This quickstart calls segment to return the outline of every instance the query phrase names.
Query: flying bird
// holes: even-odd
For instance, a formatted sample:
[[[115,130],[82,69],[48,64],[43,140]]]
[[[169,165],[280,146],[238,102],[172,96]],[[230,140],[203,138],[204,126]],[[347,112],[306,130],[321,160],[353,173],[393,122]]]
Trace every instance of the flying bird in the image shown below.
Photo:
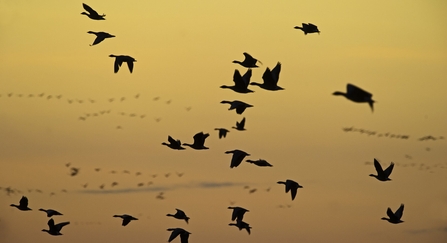
[[[107,38],[111,38],[115,37],[115,36],[105,32],[100,32],[88,31],[87,33],[91,34],[95,34],[96,36],[96,37],[92,45],[89,46],[92,46],[98,44],[103,41],[103,40]],[[94,103],[94,102],[95,101],[91,102]],[[91,99],[90,101],[92,101]]]
[[[185,212],[181,210],[176,208],[176,213],[174,214],[168,214],[165,216],[170,216],[175,218],[178,219],[182,219],[186,221],[187,224],[190,218],[184,213]]]
[[[279,80],[279,76],[281,69],[281,63],[278,62],[276,66],[271,70],[267,67],[262,77],[263,81],[263,83],[251,82],[250,85],[256,85],[263,89],[272,91],[283,90],[283,88],[277,85],[277,84]]]
[[[335,95],[341,95],[354,102],[361,103],[368,103],[371,108],[372,112],[373,110],[374,112],[373,105],[375,101],[372,98],[372,94],[354,85],[348,83],[347,86],[347,92],[345,93],[337,91],[332,94]]]
[[[57,236],[59,235],[63,235],[60,232],[63,227],[71,223],[69,222],[64,222],[56,224],[55,224],[53,219],[51,218],[48,222],[49,229],[43,229],[41,230],[50,234],[51,235]]]
[[[186,149],[180,145],[182,145],[180,140],[176,140],[174,139],[170,136],[168,136],[168,142],[170,143],[163,142],[162,145],[165,145],[172,149],[179,150],[181,150]]]
[[[26,211],[33,210],[28,207],[28,201],[27,197],[23,196],[22,197],[19,202],[19,205],[11,204],[10,206],[16,207],[17,208],[22,211]]]
[[[39,211],[42,211],[46,213],[48,218],[49,217],[50,217],[58,215],[64,215],[59,212],[55,210],[51,209],[47,209],[47,210],[40,208]]]
[[[403,222],[405,222],[401,220],[402,214],[403,216],[404,204],[401,204],[399,208],[393,213],[391,209],[388,206],[387,213],[387,214],[389,218],[383,217],[380,219],[385,220],[386,220],[389,222],[394,224],[398,224]]]
[[[293,27],[296,29],[301,29],[304,33],[306,35],[309,33],[318,33],[319,35],[320,31],[319,32],[318,28],[316,25],[309,23],[305,24],[307,23],[302,23],[302,27],[298,26]]]
[[[243,220],[239,220],[237,221],[235,222],[237,223],[232,223],[228,224],[231,226],[235,226],[239,228],[239,230],[246,229],[249,235],[251,233],[250,229],[252,228],[248,223],[241,221]]]
[[[230,108],[227,110],[231,110],[235,109],[237,114],[242,114],[245,110],[246,108],[253,107],[253,105],[248,104],[244,102],[236,100],[232,101],[228,101],[224,100],[219,103],[224,104],[230,104]]]
[[[83,12],[80,14],[87,15],[90,19],[97,20],[105,20],[105,18],[103,18],[107,15],[104,14],[100,15],[94,10],[89,6],[87,4],[83,3],[83,8],[88,12]]]
[[[235,70],[233,77],[234,85],[235,86],[231,86],[223,85],[219,87],[222,88],[227,88],[232,90],[238,93],[249,93],[253,92],[252,90],[248,89],[248,86],[250,82],[250,79],[252,75],[252,70],[250,69],[248,69],[246,73],[242,76],[238,70]]]
[[[228,154],[232,153],[233,154],[230,165],[230,168],[236,167],[240,165],[242,161],[245,157],[251,155],[243,151],[237,149],[235,150],[227,151],[224,153]]]
[[[236,126],[234,127],[235,126],[231,127],[237,130],[242,131],[246,130],[245,127],[245,116],[240,122],[236,122]]]
[[[393,161],[384,171],[382,168],[382,167],[379,162],[375,159],[374,160],[374,165],[377,172],[377,175],[372,174],[368,175],[374,177],[378,180],[381,181],[387,181],[391,180],[389,177],[393,169],[394,165]]]
[[[128,66],[130,73],[132,73],[134,65],[134,61],[135,62],[137,61],[132,57],[125,55],[116,55],[112,54],[108,56],[110,57],[114,57],[115,58],[114,67],[114,73],[117,73],[123,62],[126,62]]]
[[[242,62],[240,61],[234,60],[233,63],[236,63],[242,65],[243,67],[250,68],[254,68],[259,67],[256,64],[258,61],[261,65],[262,63],[262,62],[254,58],[249,54],[245,52],[242,54],[246,57],[245,58]]]
[[[276,183],[280,184],[284,184],[285,186],[285,191],[287,194],[290,190],[291,194],[292,202],[295,198],[297,193],[298,188],[304,188],[296,182],[292,180],[288,179],[284,182],[285,181],[279,181]]]
[[[232,209],[233,210],[232,215],[232,221],[242,221],[243,219],[244,214],[247,212],[249,212],[250,211],[246,209],[241,207],[235,206],[237,207],[229,206],[228,209]]]
[[[230,131],[224,128],[216,128],[214,129],[219,131],[219,139],[224,138],[225,138],[227,134],[227,133]]]
[[[272,167],[272,165],[265,160],[261,159],[257,159],[259,160],[247,160],[245,161],[256,165],[262,167]]]
[[[209,149],[209,148],[204,146],[205,139],[210,135],[208,133],[204,134],[203,132],[199,132],[193,136],[194,141],[193,144],[183,143],[183,145],[188,146],[194,149],[199,150]]]
[[[133,217],[133,216],[125,214],[121,215],[115,215],[112,217],[117,217],[122,218],[122,226],[126,226],[127,225],[133,220],[138,220],[138,219]]]
[[[170,242],[175,239],[179,234],[180,236],[181,243],[188,243],[189,234],[191,234],[191,233],[181,228],[168,228],[167,231],[172,231],[170,236],[168,240],[168,242]]]

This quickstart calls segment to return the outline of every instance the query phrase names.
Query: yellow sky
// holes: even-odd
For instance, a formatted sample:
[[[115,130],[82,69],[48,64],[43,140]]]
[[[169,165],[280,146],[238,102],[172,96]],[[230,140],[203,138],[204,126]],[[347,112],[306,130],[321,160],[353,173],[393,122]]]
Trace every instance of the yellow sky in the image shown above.
[[[354,242],[444,242],[447,238],[446,148],[447,60],[447,4],[443,1],[374,1],[367,4],[355,1],[223,1],[218,3],[199,1],[94,1],[86,3],[106,17],[106,21],[95,21],[82,14],[82,2],[5,0],[0,2],[0,194],[0,234],[5,242],[66,242],[166,242],[169,237],[167,228],[182,227],[191,232],[190,242]],[[264,64],[254,70],[251,81],[260,81],[265,68],[282,63],[279,85],[286,90],[271,92],[252,86],[253,94],[239,94],[219,86],[232,84],[234,69],[244,73],[246,69],[231,62],[243,59],[243,52],[248,52]],[[191,144],[193,135],[201,131],[211,134],[206,141],[207,151],[175,151],[161,145],[169,135]],[[356,104],[344,98],[331,95],[334,91],[345,91],[347,83],[352,83],[372,93],[376,102],[373,114],[367,104]],[[273,168],[261,168],[244,162],[238,168],[229,169],[231,156],[223,152],[239,148],[251,154],[250,159],[264,158],[272,164]],[[58,238],[42,232],[48,220],[38,208],[54,208],[65,215],[54,218],[56,222],[71,221]],[[250,210],[243,219],[253,227],[251,236],[230,226],[231,211],[227,209],[231,202]],[[376,157],[385,167],[392,161],[396,164],[390,182],[382,183],[367,175],[375,172],[372,162]],[[129,55],[137,60],[132,75],[124,65],[115,75],[110,54]],[[387,206],[396,210],[402,202],[405,206],[402,225],[393,225],[379,219],[386,216]],[[303,186],[293,202],[276,181],[293,178]],[[241,100],[254,105],[241,115],[228,110],[221,100]],[[322,33],[305,35],[292,27],[309,22],[317,25]],[[92,47],[94,36],[86,31],[104,31],[117,36]],[[31,212],[21,212],[8,204],[17,203],[22,195],[29,197]],[[189,224],[164,216],[175,212],[175,208],[183,209],[191,219]],[[130,214],[140,219],[123,228],[113,214]],[[245,132],[230,129],[243,117],[247,119]],[[218,139],[216,127],[224,127],[231,130],[226,139]],[[357,130],[343,132],[348,127],[377,132],[369,136]],[[71,178],[67,164],[80,169],[79,174]],[[418,141],[429,134],[438,140]],[[160,192],[164,192],[165,200],[155,199]],[[408,139],[395,138],[391,135],[408,135]],[[8,195],[4,189],[9,187],[16,192]],[[185,172],[181,178],[175,172]],[[113,181],[120,184],[112,188]]]

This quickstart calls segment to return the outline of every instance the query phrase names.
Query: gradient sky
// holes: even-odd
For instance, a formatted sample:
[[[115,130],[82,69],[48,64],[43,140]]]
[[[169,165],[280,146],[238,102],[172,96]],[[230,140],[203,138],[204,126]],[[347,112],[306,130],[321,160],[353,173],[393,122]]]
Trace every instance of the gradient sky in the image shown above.
[[[447,96],[447,2],[379,0],[368,3],[350,0],[333,1],[92,1],[86,3],[106,17],[106,21],[94,21],[83,15],[82,1],[50,1],[2,0],[0,4],[0,191],[0,234],[4,243],[24,242],[166,242],[169,236],[167,228],[181,227],[192,233],[189,239],[191,243],[256,242],[447,242],[447,152],[446,148]],[[283,63],[279,84],[286,90],[271,93],[253,86],[254,94],[239,94],[219,86],[232,84],[233,70],[247,70],[231,61],[243,59],[243,52],[248,52],[264,64],[253,70],[252,81],[260,81],[265,68]],[[211,149],[204,151],[187,150],[175,151],[161,145],[169,135],[186,143],[192,142],[192,135],[201,131],[211,134],[204,144]],[[334,91],[345,91],[347,83],[352,83],[372,93],[376,102],[373,114],[367,104],[356,104],[344,98],[331,95]],[[272,164],[273,168],[261,168],[245,162],[236,168],[229,169],[231,156],[223,152],[239,148],[251,154],[250,159],[264,158]],[[56,222],[71,221],[58,238],[44,233],[48,219],[38,208],[53,208],[65,214],[54,218]],[[243,219],[253,227],[251,236],[231,225],[231,211],[227,208],[232,203],[250,210]],[[386,167],[392,160],[395,164],[391,182],[380,182],[367,175],[375,172],[372,162],[375,157]],[[110,54],[129,55],[137,60],[132,75],[125,66],[115,75]],[[276,181],[292,178],[303,186],[293,202]],[[393,225],[379,218],[386,216],[387,206],[396,210],[402,202],[405,206],[402,224]],[[219,103],[223,100],[240,100],[255,105],[239,115]],[[322,33],[305,35],[292,27],[309,22],[317,25]],[[95,37],[86,31],[105,31],[117,36],[90,47]],[[8,205],[18,202],[23,194],[28,197],[32,211],[22,212]],[[123,228],[113,214],[130,214],[140,219]],[[183,209],[191,219],[189,224],[164,215],[175,212],[175,208]],[[245,132],[231,129],[243,116],[247,119]],[[231,130],[226,139],[218,139],[216,127],[224,127]],[[81,171],[71,178],[67,163]],[[374,136],[361,133],[359,129],[374,131]],[[428,134],[437,140],[418,140]],[[155,199],[163,191],[165,200]],[[409,139],[396,138],[405,134]],[[8,195],[7,187],[15,192]],[[114,181],[120,184],[111,188]]]

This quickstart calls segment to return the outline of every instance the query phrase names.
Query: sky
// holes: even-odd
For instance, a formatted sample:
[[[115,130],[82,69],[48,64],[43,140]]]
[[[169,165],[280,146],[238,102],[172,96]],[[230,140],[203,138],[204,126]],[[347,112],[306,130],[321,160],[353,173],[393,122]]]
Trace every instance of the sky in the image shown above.
[[[179,227],[191,232],[190,242],[353,242],[447,242],[447,152],[446,148],[447,122],[447,27],[447,1],[412,1],[380,0],[367,3],[352,0],[332,1],[110,1],[97,0],[86,3],[101,14],[106,14],[105,20],[95,21],[82,14],[82,1],[49,1],[1,0],[0,5],[0,232],[3,242],[124,242],[167,242],[170,233],[165,229]],[[280,62],[282,66],[279,83],[284,90],[273,92],[250,86],[254,93],[242,94],[218,87],[232,84],[234,70],[244,73],[247,69],[231,61],[243,59],[246,51],[263,63],[254,69],[251,81],[260,83],[264,71]],[[209,150],[173,150],[160,144],[170,136],[185,143],[192,143],[194,134],[202,131],[210,134],[205,143]],[[345,90],[349,82],[373,94],[374,112],[364,103],[355,103],[331,93]],[[274,166],[266,168],[243,162],[238,168],[230,168],[231,155],[224,152],[238,148],[250,154],[246,159],[265,159]],[[38,208],[58,210],[64,215],[52,217],[57,222],[71,222],[61,230],[63,236],[52,236],[40,230],[47,228],[48,217]],[[250,235],[231,225],[231,212],[227,206],[240,206],[249,210],[243,218],[252,228]],[[375,173],[374,157],[385,167],[395,162],[390,182],[381,182],[367,175]],[[132,74],[123,63],[118,73],[113,72],[114,59],[109,54],[133,56],[136,60]],[[393,211],[405,203],[403,223],[395,225],[382,220],[389,206]],[[294,180],[303,186],[294,201],[276,181]],[[229,105],[219,103],[223,100],[240,100],[253,105],[240,115],[228,110]],[[321,32],[306,35],[293,27],[303,23],[314,23]],[[190,218],[189,224],[166,216],[176,208],[183,209]],[[104,31],[116,36],[90,47],[96,37],[87,31]],[[9,205],[18,203],[22,196],[28,196],[31,211],[23,212]],[[124,227],[114,214],[129,214],[139,219]],[[246,131],[238,131],[230,127],[246,117]],[[219,139],[216,129],[221,126],[230,130],[226,138]],[[70,176],[73,168],[79,169],[78,175]]]

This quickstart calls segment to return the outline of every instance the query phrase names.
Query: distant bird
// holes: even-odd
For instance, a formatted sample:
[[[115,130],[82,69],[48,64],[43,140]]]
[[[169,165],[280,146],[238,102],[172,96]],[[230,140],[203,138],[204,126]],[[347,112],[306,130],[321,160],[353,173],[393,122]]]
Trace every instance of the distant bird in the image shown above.
[[[236,126],[235,127],[231,127],[237,130],[242,131],[246,130],[245,127],[245,116],[240,122],[236,122]]]
[[[281,181],[276,182],[279,184],[284,184],[285,186],[285,191],[287,194],[290,190],[291,194],[292,202],[295,198],[297,193],[298,188],[304,188],[296,182],[292,180],[288,179],[285,182]]]
[[[389,222],[394,224],[398,224],[403,222],[405,222],[401,220],[402,214],[403,216],[404,204],[401,204],[399,208],[393,213],[391,209],[388,206],[387,213],[387,214],[389,218],[383,217],[380,219],[385,220],[386,220]]]
[[[332,94],[335,95],[341,95],[354,102],[361,103],[368,103],[371,108],[372,112],[374,110],[373,108],[374,100],[372,100],[372,94],[354,85],[348,83],[347,86],[347,91],[348,92],[344,93],[337,91]]]
[[[165,145],[172,149],[179,150],[181,150],[186,149],[180,145],[182,145],[180,140],[176,140],[174,139],[170,136],[168,136],[168,142],[170,143],[163,142],[162,145]]]
[[[105,32],[100,32],[88,31],[87,33],[91,34],[95,34],[96,36],[96,37],[92,45],[91,46],[98,44],[104,40],[106,38],[110,38],[115,37],[115,36]]]
[[[232,101],[228,101],[224,100],[219,103],[224,104],[229,104],[231,105],[229,109],[227,110],[231,110],[236,109],[236,113],[238,114],[242,114],[245,110],[246,108],[253,107],[253,105],[248,104],[244,102],[236,100]]]
[[[296,29],[301,29],[304,33],[306,35],[309,33],[318,33],[319,35],[320,31],[319,32],[318,28],[316,25],[309,23],[305,24],[307,23],[302,23],[302,27],[298,26],[293,27]]]
[[[79,173],[80,169],[81,168],[77,168],[74,167],[70,168],[70,176],[75,176]]]
[[[170,216],[175,218],[178,219],[182,219],[186,221],[187,224],[190,218],[184,213],[185,212],[181,210],[176,208],[176,213],[174,214],[168,214],[165,216]]]
[[[243,151],[237,149],[235,150],[227,151],[224,153],[228,154],[232,153],[233,154],[232,159],[230,164],[230,168],[236,167],[239,166],[242,161],[245,157],[251,155]]]
[[[58,215],[64,215],[59,212],[55,210],[51,209],[47,209],[47,210],[40,208],[39,211],[42,211],[46,213],[48,218],[49,217],[50,217]]]
[[[90,19],[97,20],[105,20],[104,16],[105,18],[106,14],[100,15],[94,10],[89,6],[87,4],[83,3],[83,8],[88,12],[83,12],[80,14],[87,15]]]
[[[216,128],[214,129],[219,131],[219,139],[224,138],[225,138],[227,134],[227,133],[230,131],[224,128]]]
[[[116,55],[112,54],[108,56],[110,57],[114,57],[115,58],[114,67],[114,73],[117,73],[123,62],[126,62],[128,66],[130,73],[134,72],[133,71],[134,63],[135,62],[137,61],[132,57],[125,55]]]
[[[272,167],[272,165],[265,160],[261,159],[257,159],[259,160],[247,160],[245,161],[256,165],[262,167]]]
[[[183,143],[183,145],[188,146],[194,149],[199,150],[208,149],[208,147],[205,147],[204,144],[205,140],[209,135],[208,133],[204,134],[203,132],[199,132],[193,136],[194,142],[193,144]]]
[[[22,197],[19,202],[19,205],[11,204],[10,206],[16,207],[17,208],[22,211],[24,211],[33,210],[28,207],[28,201],[27,197],[23,196]]]
[[[156,197],[156,199],[160,199],[161,200],[165,199],[164,194],[164,192],[160,192]]]
[[[232,221],[238,220],[236,221],[242,221],[243,219],[244,214],[247,212],[249,212],[250,211],[246,209],[241,207],[237,207],[229,206],[228,209],[232,209],[233,210],[232,215]]]
[[[389,177],[393,169],[394,165],[393,161],[384,171],[382,168],[382,167],[379,162],[375,159],[374,160],[374,165],[377,172],[377,175],[372,174],[368,175],[374,177],[378,180],[381,181],[387,181],[391,180]]]
[[[233,77],[234,85],[235,86],[231,86],[223,85],[219,87],[222,88],[227,88],[232,90],[238,93],[249,93],[253,92],[252,90],[248,89],[248,86],[250,82],[250,79],[252,75],[252,70],[250,69],[248,69],[246,73],[242,76],[238,70],[235,70]]]
[[[168,242],[170,242],[175,239],[179,234],[180,236],[181,243],[188,243],[189,234],[191,234],[191,233],[181,228],[169,228],[166,230],[171,231],[172,231],[170,236],[168,240]]]
[[[63,235],[60,232],[63,227],[71,223],[69,222],[64,222],[56,224],[55,224],[53,219],[51,218],[48,222],[49,229],[43,229],[41,230],[50,234],[51,235],[57,236],[59,235]]]
[[[231,223],[228,225],[233,226],[239,227],[238,228],[239,230],[246,229],[249,235],[251,233],[250,229],[252,228],[249,224],[240,220],[239,220],[237,221],[235,222],[237,223]]]
[[[254,68],[259,67],[255,64],[258,62],[261,64],[263,63],[254,58],[249,54],[245,52],[242,54],[246,57],[245,58],[242,62],[235,60],[232,62],[242,65],[243,67],[250,68]]]
[[[263,81],[263,83],[251,82],[250,85],[256,85],[263,89],[272,91],[283,90],[283,88],[277,85],[277,84],[279,80],[279,76],[281,69],[281,63],[278,62],[276,66],[271,70],[267,67],[262,77]]]
[[[127,225],[133,220],[138,220],[138,219],[133,217],[133,216],[125,214],[121,215],[115,215],[112,217],[118,217],[123,219],[122,224],[122,226],[126,226]]]
[[[117,186],[118,184],[118,182],[112,182],[111,187]]]

